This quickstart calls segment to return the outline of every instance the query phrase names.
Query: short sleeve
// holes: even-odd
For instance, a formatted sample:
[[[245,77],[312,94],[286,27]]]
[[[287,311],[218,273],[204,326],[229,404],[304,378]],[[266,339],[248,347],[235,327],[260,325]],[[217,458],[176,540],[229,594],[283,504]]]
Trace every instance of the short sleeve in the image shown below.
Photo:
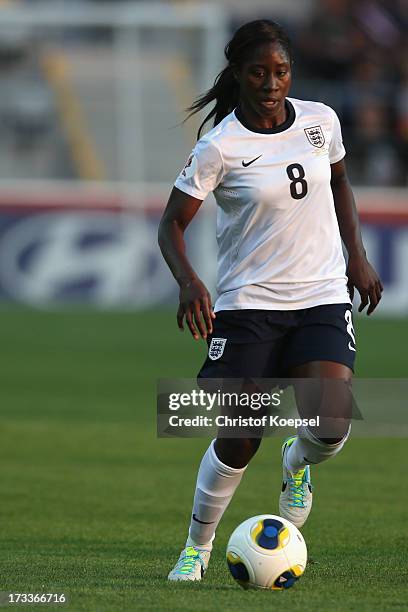
[[[217,147],[208,140],[203,139],[198,141],[187,161],[183,169],[175,181],[175,187],[188,194],[203,201],[206,196],[216,188],[222,179],[223,171],[223,165],[221,155]]]
[[[340,123],[337,115],[333,109],[331,109],[333,121],[331,140],[329,148],[329,156],[330,164],[336,163],[343,159],[346,153],[343,143]]]

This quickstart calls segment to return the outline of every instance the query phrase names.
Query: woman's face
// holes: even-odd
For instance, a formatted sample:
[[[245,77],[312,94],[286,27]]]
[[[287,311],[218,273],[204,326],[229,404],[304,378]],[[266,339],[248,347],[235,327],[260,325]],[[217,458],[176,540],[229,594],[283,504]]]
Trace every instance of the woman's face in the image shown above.
[[[291,85],[291,68],[288,56],[279,43],[272,42],[263,44],[256,48],[250,57],[240,67],[234,70],[235,77],[240,85],[240,99],[242,108],[254,118],[260,118],[267,122],[284,121],[286,116],[285,107],[285,101]]]

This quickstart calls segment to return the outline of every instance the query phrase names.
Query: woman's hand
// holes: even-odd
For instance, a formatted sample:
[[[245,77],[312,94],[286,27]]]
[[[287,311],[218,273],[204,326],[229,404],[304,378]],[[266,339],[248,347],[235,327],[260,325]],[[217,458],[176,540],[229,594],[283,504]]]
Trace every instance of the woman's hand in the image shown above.
[[[367,315],[371,314],[377,306],[382,296],[383,287],[380,278],[363,253],[356,255],[351,255],[349,258],[346,274],[348,278],[348,286],[351,300],[353,300],[354,292],[355,287],[358,291],[362,300],[357,311],[362,312],[369,303]]]
[[[210,294],[204,284],[198,278],[181,283],[180,288],[179,300],[180,302],[177,314],[177,321],[179,329],[184,331],[184,317],[194,339],[198,341],[200,333],[203,339],[207,339],[207,334],[212,334],[213,330],[212,322],[216,317],[212,307]]]

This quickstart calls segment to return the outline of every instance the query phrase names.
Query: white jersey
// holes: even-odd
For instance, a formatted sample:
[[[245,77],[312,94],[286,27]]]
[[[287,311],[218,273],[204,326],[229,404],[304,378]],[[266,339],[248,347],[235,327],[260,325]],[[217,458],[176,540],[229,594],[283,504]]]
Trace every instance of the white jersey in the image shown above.
[[[341,160],[345,155],[339,121],[335,112],[329,107],[321,103],[287,98],[288,115],[285,123],[273,129],[253,131],[244,125],[245,121],[237,109],[198,141],[186,165],[175,182],[176,188],[202,201],[212,190],[217,203],[217,217],[218,265],[216,310],[253,309],[294,310],[326,304],[350,303],[345,272],[345,263],[330,181],[331,175],[330,165]]]

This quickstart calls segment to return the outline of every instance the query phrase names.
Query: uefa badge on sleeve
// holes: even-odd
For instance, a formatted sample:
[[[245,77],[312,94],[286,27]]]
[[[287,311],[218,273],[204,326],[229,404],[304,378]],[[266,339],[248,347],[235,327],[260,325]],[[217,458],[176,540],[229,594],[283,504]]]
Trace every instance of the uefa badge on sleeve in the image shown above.
[[[227,339],[221,338],[212,338],[211,343],[209,349],[208,355],[211,360],[216,360],[220,358],[223,354]]]
[[[193,152],[189,157],[181,173],[181,176],[185,178],[191,178],[194,174],[196,172],[197,166],[197,161],[195,156]]]

